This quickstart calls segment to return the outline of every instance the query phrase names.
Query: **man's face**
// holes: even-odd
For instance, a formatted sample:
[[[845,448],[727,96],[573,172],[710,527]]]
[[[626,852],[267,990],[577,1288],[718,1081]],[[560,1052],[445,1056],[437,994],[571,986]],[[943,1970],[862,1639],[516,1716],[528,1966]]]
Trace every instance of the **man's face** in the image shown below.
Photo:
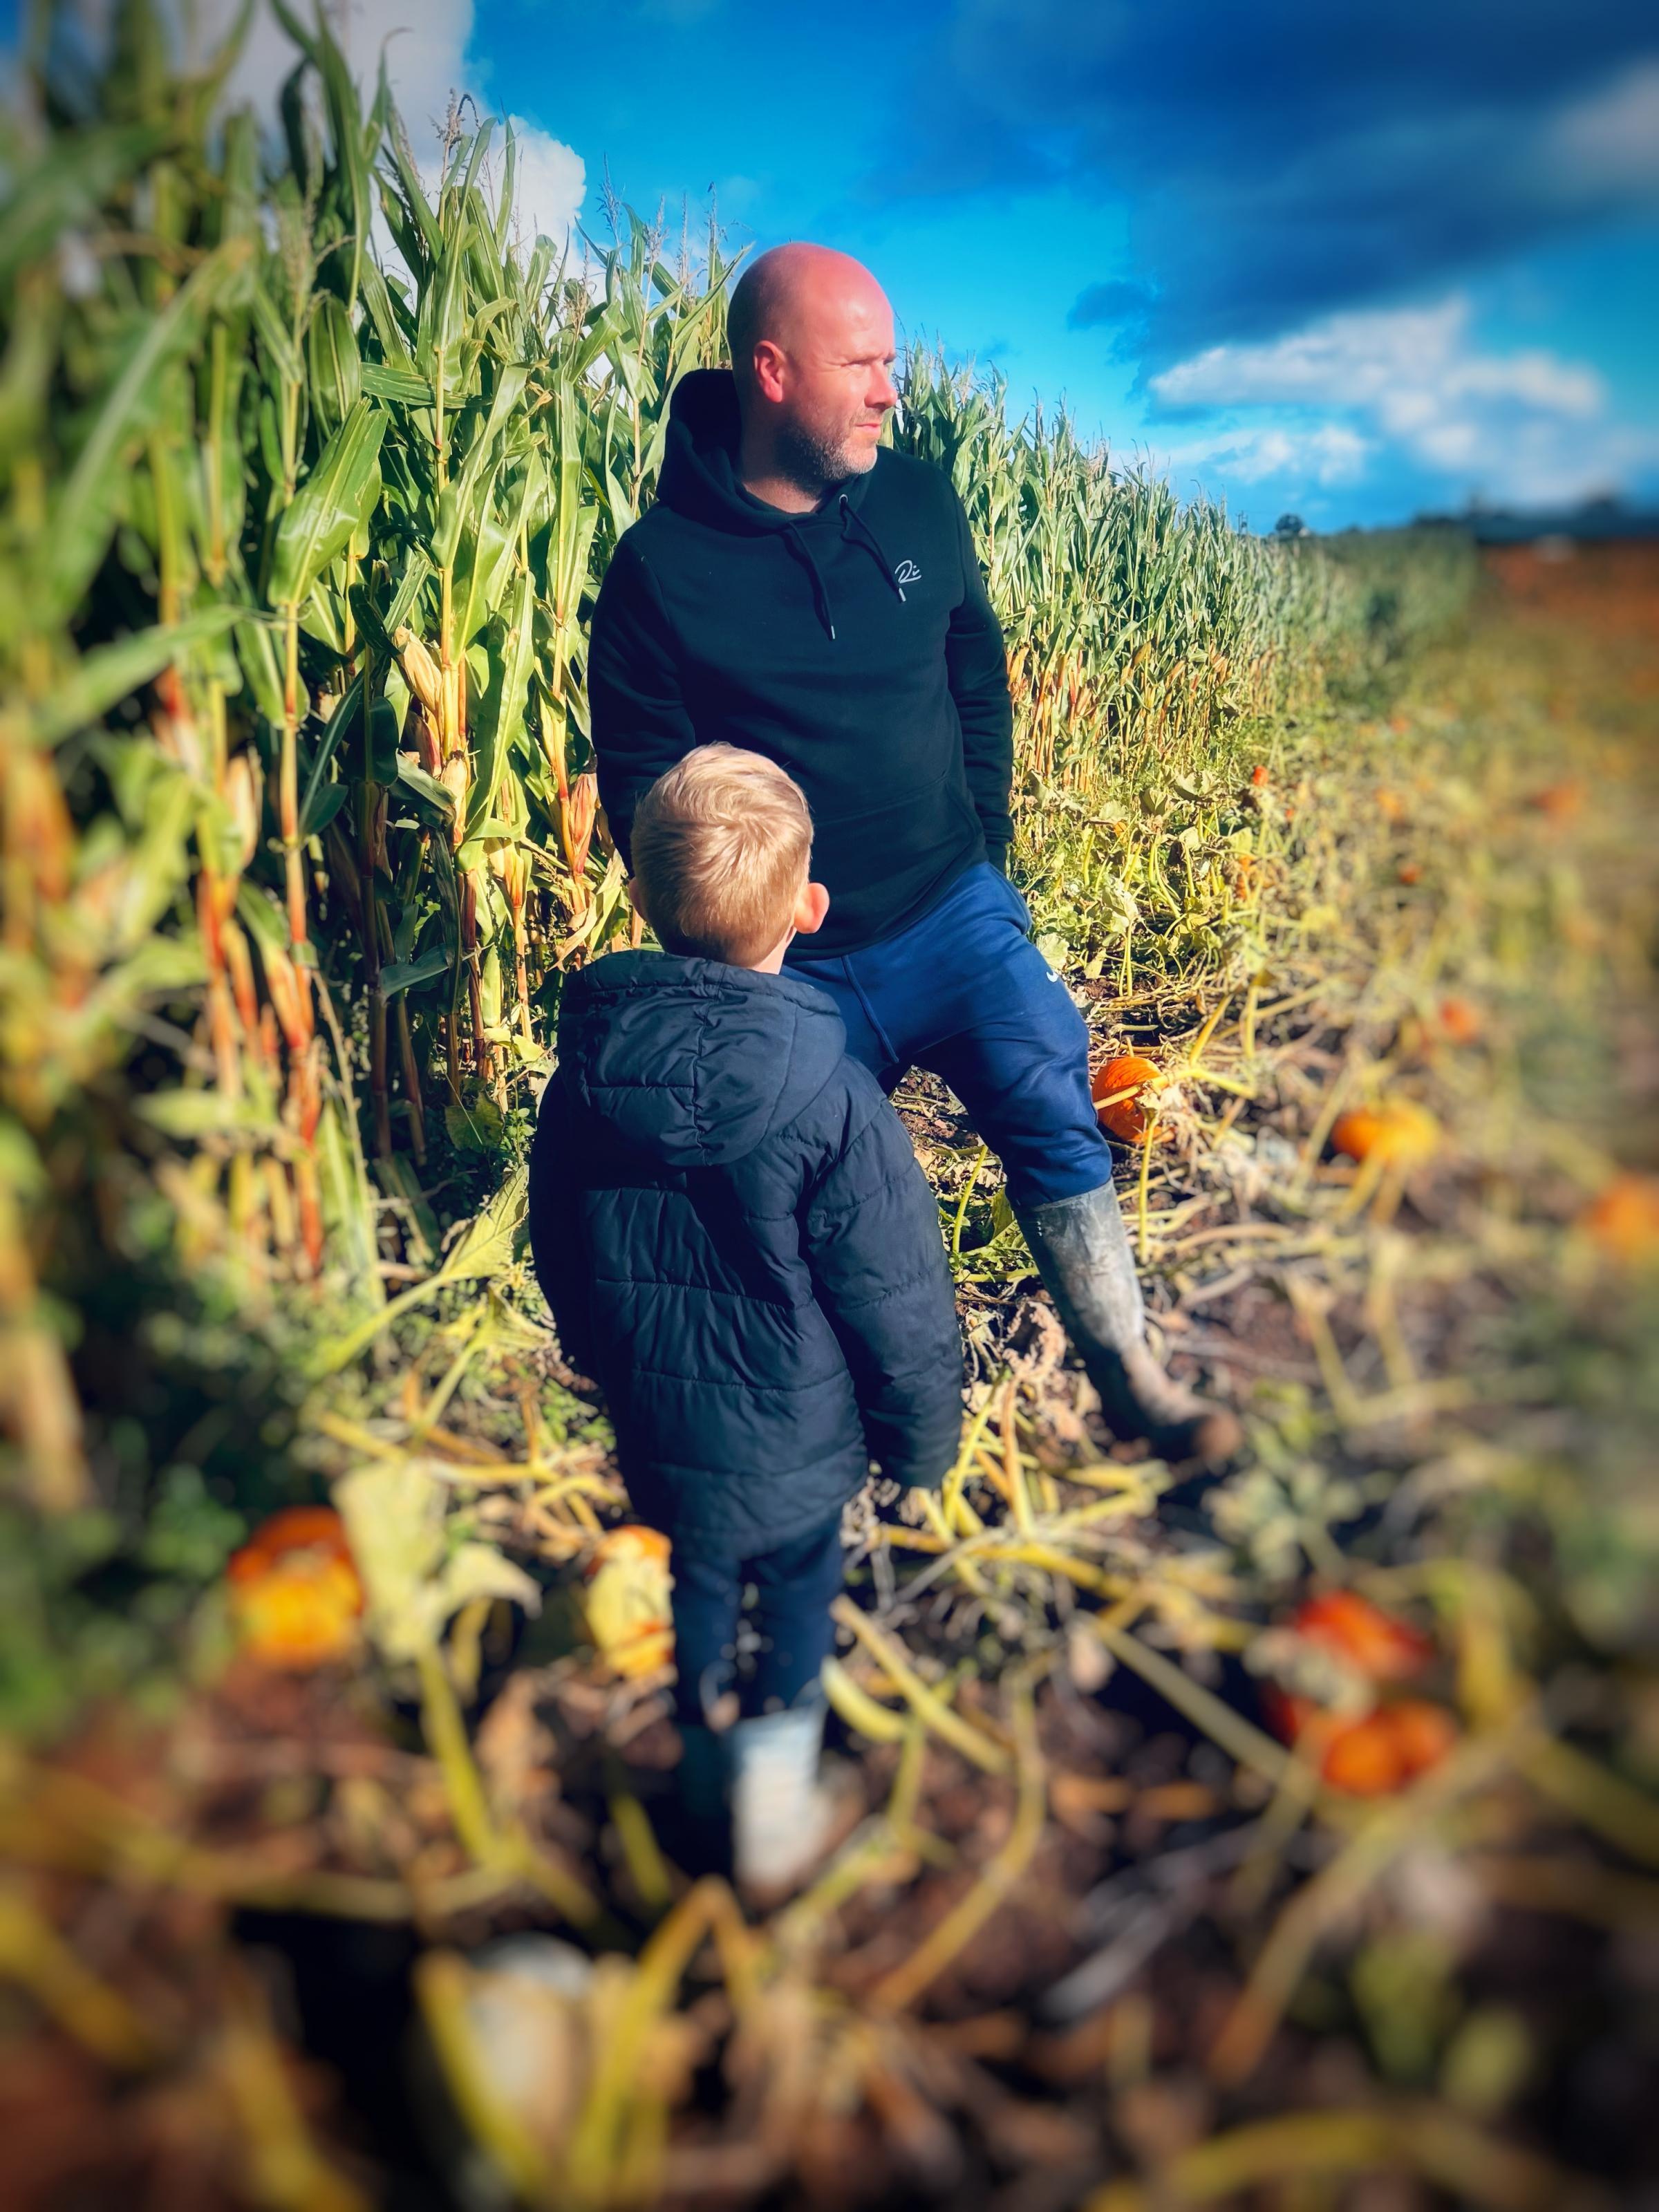
[[[781,441],[810,478],[826,483],[867,472],[873,465],[885,421],[897,398],[891,374],[895,356],[892,311],[875,282],[860,270],[814,288],[799,301],[785,339],[776,346],[774,363],[759,364],[763,386],[773,383],[781,409]]]

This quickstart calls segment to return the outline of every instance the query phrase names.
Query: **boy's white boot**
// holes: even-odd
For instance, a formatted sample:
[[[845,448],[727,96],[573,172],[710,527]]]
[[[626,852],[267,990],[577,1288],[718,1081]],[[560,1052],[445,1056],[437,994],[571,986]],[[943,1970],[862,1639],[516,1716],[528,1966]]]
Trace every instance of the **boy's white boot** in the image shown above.
[[[794,1707],[737,1722],[723,1738],[730,1778],[734,1872],[740,1887],[761,1899],[786,1893],[798,1884],[832,1844],[837,1819],[837,1800],[819,1779],[819,1761],[825,1718],[825,1699],[816,1689]]]

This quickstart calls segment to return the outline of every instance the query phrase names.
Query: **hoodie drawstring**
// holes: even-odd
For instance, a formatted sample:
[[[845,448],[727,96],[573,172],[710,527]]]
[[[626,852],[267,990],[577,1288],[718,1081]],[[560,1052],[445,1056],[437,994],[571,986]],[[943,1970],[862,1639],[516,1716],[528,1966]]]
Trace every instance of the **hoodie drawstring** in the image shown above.
[[[805,567],[811,581],[815,607],[831,641],[836,641],[836,635],[826,586],[805,538],[793,523],[787,526],[782,533],[796,556]]]
[[[839,497],[842,540],[860,544],[872,554],[901,604],[906,604],[906,595],[874,532],[852,507],[845,493]],[[785,526],[782,535],[811,579],[815,607],[831,641],[836,641],[836,634],[827,586],[806,538],[793,522]]]
[[[860,514],[852,508],[845,493],[839,499],[843,537],[850,539],[855,537],[870,550],[881,569],[883,574],[895,591],[901,604],[906,604],[906,594],[876,535]]]

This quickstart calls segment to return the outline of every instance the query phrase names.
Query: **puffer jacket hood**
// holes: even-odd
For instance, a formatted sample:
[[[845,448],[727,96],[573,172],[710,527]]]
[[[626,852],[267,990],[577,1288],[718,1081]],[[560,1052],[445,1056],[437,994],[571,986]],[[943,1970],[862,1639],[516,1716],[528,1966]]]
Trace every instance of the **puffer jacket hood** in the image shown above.
[[[746,1157],[800,1114],[836,1073],[845,1050],[845,1030],[833,1000],[814,987],[787,975],[763,975],[719,963],[642,951],[613,954],[582,970],[568,986],[559,1023],[560,1057],[574,1099],[616,1143],[666,1167],[685,1170],[727,1165]]]

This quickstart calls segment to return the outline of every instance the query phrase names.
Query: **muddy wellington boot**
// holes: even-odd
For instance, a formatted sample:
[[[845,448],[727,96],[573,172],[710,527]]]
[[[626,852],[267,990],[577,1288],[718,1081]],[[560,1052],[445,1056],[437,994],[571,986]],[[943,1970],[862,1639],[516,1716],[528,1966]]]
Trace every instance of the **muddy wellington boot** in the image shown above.
[[[1193,1474],[1222,1474],[1241,1448],[1242,1431],[1235,1416],[1176,1383],[1160,1367],[1146,1342],[1145,1305],[1115,1187],[1109,1182],[1078,1195],[1014,1210],[1044,1285],[1100,1398],[1105,1421],[1121,1439],[1145,1438],[1170,1466]]]

